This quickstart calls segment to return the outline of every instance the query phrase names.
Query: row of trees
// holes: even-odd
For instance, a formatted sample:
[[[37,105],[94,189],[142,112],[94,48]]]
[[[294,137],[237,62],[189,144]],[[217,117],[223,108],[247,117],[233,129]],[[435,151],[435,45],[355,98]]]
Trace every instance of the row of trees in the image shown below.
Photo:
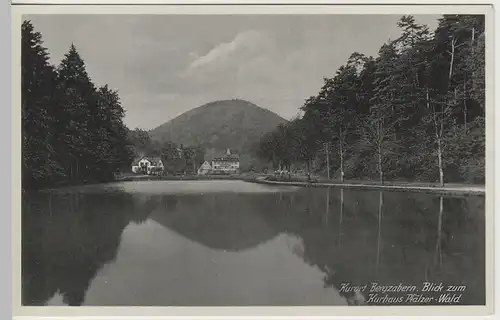
[[[22,154],[23,161],[22,170],[23,189],[34,188],[62,183],[72,183],[109,180],[113,178],[113,174],[124,168],[129,167],[134,155],[128,137],[128,130],[123,123],[124,112],[117,92],[105,86],[97,87],[93,84],[88,74],[83,60],[73,44],[65,55],[59,66],[55,67],[49,63],[49,55],[43,44],[41,33],[35,31],[30,21],[25,21],[22,25]]]
[[[146,157],[157,157],[161,158],[164,165],[166,173],[190,172],[195,173],[199,165],[204,161],[205,155],[205,149],[201,146],[190,146],[178,145],[172,142],[165,142],[161,143],[152,139],[147,131],[137,128],[134,130],[129,130],[129,139],[134,147],[134,153],[137,158]]]
[[[485,57],[484,16],[456,15],[445,15],[439,21],[437,29],[432,34],[427,26],[418,24],[412,16],[404,16],[397,22],[401,30],[401,36],[384,44],[375,58],[354,52],[345,64],[338,69],[334,77],[324,79],[324,84],[317,95],[309,98],[301,108],[305,115],[284,124],[263,137],[258,148],[258,156],[273,163],[275,168],[290,168],[292,164],[305,163],[308,173],[315,168],[330,177],[356,179],[394,179],[438,181],[442,184],[448,181],[484,182],[485,136]]]

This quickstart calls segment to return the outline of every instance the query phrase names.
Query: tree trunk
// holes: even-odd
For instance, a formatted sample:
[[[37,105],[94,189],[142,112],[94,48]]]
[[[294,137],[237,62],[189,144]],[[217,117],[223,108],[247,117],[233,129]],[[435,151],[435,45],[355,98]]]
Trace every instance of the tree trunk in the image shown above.
[[[79,166],[80,168],[78,157],[76,160],[76,177],[78,181],[81,181],[82,180],[80,176],[80,170]]]
[[[451,52],[451,58],[449,70],[449,81],[448,85],[450,85],[451,80],[453,71],[454,58],[455,52],[455,45],[457,41],[457,39],[455,38],[453,38],[451,44],[452,45]]]
[[[340,128],[339,144],[339,148],[340,164],[340,178],[341,182],[344,182],[344,161],[343,148],[342,133]]]
[[[438,164],[439,176],[440,186],[443,187],[444,185],[443,160],[442,162],[442,145],[443,123],[443,115],[441,115],[440,124],[440,128],[437,127],[439,127],[437,121],[437,113],[434,107],[432,109],[432,114],[435,132],[435,137],[437,146],[438,160]],[[427,108],[430,108],[429,93],[428,89],[427,87],[426,96],[426,100]]]
[[[382,158],[381,149],[379,145],[378,154],[378,158],[379,176],[379,180],[381,184],[384,184],[383,172],[382,163]]]
[[[327,177],[329,181],[330,179],[330,171],[329,154],[329,143],[327,143],[326,146],[326,152],[327,168]]]
[[[379,120],[379,122],[377,126],[377,148],[378,162],[379,180],[381,184],[384,184],[383,169],[382,165],[383,159],[382,151],[383,133],[383,120]]]
[[[306,164],[307,178],[309,182],[311,179],[311,175],[310,170],[311,172],[311,167],[310,160],[306,160]]]
[[[441,140],[439,137],[437,142],[438,146],[438,158],[439,176],[440,186],[443,187],[444,185],[444,177],[443,168],[442,153]]]
[[[392,119],[396,119],[397,118],[395,114],[395,108],[393,103],[394,99],[393,94],[392,92],[390,95],[391,111],[392,109],[391,117]],[[393,139],[396,140],[397,140],[397,132],[399,132],[399,124],[396,122],[393,127]]]
[[[466,81],[464,81],[463,84],[464,95],[463,99],[464,109],[464,134],[467,134],[467,118],[468,112],[467,105],[466,88]]]
[[[475,32],[475,28],[473,28],[472,31],[471,42],[470,47],[471,45],[471,56],[473,60],[474,58],[475,53],[474,46]],[[476,87],[475,82],[475,72],[473,67],[471,77],[472,81],[471,85],[473,90]]]

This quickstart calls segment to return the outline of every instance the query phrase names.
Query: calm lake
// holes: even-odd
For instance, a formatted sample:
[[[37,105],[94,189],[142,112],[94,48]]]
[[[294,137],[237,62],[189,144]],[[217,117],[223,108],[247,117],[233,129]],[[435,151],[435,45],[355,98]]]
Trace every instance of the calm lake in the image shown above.
[[[455,197],[414,193],[269,186],[238,181],[140,181],[67,188],[24,195],[22,219],[22,297],[24,305],[155,306],[329,305],[390,304],[382,301],[369,301],[372,283],[385,286],[414,285],[420,289],[425,281],[439,284],[460,286],[461,301],[453,304],[485,305],[485,197]],[[345,291],[348,286],[369,286],[357,294]],[[391,296],[407,296],[404,292],[390,292]],[[425,293],[429,297],[439,297],[442,293]],[[420,304],[409,301],[402,304]]]

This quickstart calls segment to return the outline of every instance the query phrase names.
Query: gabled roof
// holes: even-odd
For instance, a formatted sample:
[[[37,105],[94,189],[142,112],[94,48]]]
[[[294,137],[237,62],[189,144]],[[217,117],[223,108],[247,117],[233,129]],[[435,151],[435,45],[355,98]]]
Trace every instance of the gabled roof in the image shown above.
[[[208,161],[205,161],[201,164],[200,169],[210,169],[211,167],[211,166]]]
[[[134,159],[132,163],[132,165],[138,165],[138,164],[141,160],[145,159],[149,161],[151,161],[146,157],[138,157],[134,158]]]

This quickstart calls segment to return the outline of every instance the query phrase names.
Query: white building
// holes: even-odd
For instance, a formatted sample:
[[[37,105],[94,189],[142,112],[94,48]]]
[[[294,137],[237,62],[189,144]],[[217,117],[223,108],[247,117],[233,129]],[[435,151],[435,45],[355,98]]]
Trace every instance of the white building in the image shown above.
[[[162,160],[158,157],[142,157],[144,158],[140,158],[133,162],[132,167],[132,172],[135,173],[140,173],[151,174],[151,172],[156,171],[163,171],[164,167]]]
[[[214,173],[221,173],[225,174],[236,173],[239,171],[240,164],[239,157],[240,156],[231,154],[230,149],[227,149],[226,153],[222,156],[216,157],[212,160],[212,169]]]

